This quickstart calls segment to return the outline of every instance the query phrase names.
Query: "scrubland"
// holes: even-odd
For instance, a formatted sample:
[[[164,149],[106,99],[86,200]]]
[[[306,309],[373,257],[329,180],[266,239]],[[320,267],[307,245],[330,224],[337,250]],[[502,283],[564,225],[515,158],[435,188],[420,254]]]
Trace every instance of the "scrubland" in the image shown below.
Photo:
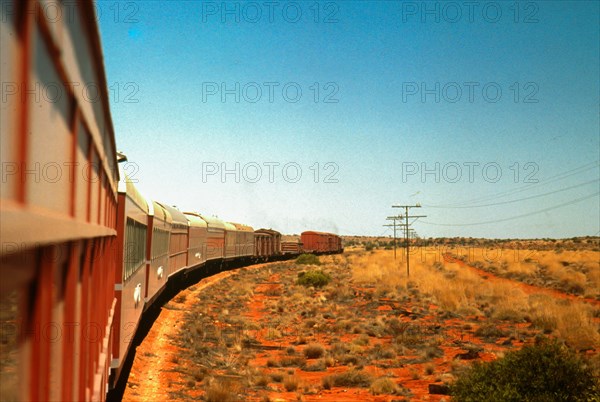
[[[450,400],[449,387],[476,362],[496,361],[509,352],[552,339],[576,353],[597,375],[600,368],[600,306],[596,293],[598,252],[538,252],[535,259],[515,267],[509,259],[482,260],[463,255],[458,248],[437,255],[429,253],[411,255],[410,277],[407,273],[402,253],[395,259],[391,250],[355,251],[341,255],[319,257],[319,265],[284,262],[242,269],[206,288],[192,287],[173,299],[164,309],[180,317],[174,322],[167,320],[155,324],[169,329],[165,335],[172,346],[167,356],[161,356],[165,373],[158,375],[167,399],[220,401],[235,400],[264,400],[344,401],[359,400]],[[128,386],[124,400],[144,400],[143,384],[150,366],[161,363],[146,355],[138,369],[134,361],[135,386]],[[532,278],[539,278],[534,264],[548,265],[546,281],[525,280],[510,272],[524,272]],[[582,286],[583,292],[571,292],[556,286],[562,280],[573,280]],[[151,353],[153,346],[141,344],[137,354]]]

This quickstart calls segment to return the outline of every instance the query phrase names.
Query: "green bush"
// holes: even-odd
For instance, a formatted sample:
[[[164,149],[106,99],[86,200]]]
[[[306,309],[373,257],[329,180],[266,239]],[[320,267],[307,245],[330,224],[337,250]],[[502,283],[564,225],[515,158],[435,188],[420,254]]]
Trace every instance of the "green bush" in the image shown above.
[[[298,277],[297,284],[308,287],[312,286],[315,287],[322,287],[326,285],[330,282],[331,278],[328,274],[320,270],[312,270],[314,271],[299,272]]]
[[[296,260],[296,264],[309,265],[321,265],[321,263],[319,259],[316,255],[312,254],[301,254]]]
[[[600,390],[592,372],[575,353],[554,342],[544,342],[538,345],[526,347],[518,351],[508,353],[504,358],[488,363],[477,363],[461,376],[452,387],[452,394],[456,401],[481,401],[485,400],[502,401],[580,401],[595,400]]]

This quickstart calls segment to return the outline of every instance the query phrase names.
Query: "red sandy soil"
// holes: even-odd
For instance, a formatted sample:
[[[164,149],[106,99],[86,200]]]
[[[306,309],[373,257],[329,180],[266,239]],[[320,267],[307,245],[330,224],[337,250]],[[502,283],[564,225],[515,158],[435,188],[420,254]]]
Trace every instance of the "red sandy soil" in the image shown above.
[[[287,392],[281,383],[270,383],[268,390],[253,390],[244,395],[243,400],[256,401],[267,395],[271,401],[313,401],[336,402],[364,400],[385,402],[406,400],[425,401],[449,401],[451,397],[443,395],[429,395],[428,385],[452,377],[453,365],[467,365],[471,363],[456,360],[457,355],[467,352],[466,345],[480,347],[479,361],[494,360],[505,351],[522,347],[524,343],[532,343],[535,333],[527,324],[502,323],[498,326],[518,335],[511,339],[504,337],[490,343],[483,340],[474,335],[475,329],[485,323],[485,318],[475,317],[441,319],[438,315],[438,306],[430,305],[426,315],[419,318],[421,325],[441,324],[440,347],[444,356],[436,357],[425,363],[406,364],[400,367],[386,367],[366,366],[363,370],[377,377],[387,376],[410,391],[413,396],[391,395],[372,395],[368,388],[334,387],[329,390],[323,389],[321,385],[323,377],[348,370],[347,366],[337,364],[323,371],[307,372],[297,368],[267,367],[267,360],[285,357],[285,349],[292,345],[300,354],[305,345],[296,345],[297,336],[284,336],[276,340],[267,339],[266,330],[256,330],[253,336],[263,347],[247,365],[258,368],[266,375],[276,372],[291,372],[300,378],[300,391]],[[185,364],[179,356],[181,351],[173,344],[185,315],[197,301],[197,295],[208,287],[237,272],[232,270],[203,280],[192,290],[185,290],[180,293],[187,296],[183,303],[176,303],[178,296],[171,301],[178,309],[163,309],[143,343],[138,347],[123,401],[153,401],[174,400],[173,393],[180,389],[185,389],[188,396],[199,400],[203,393],[200,385],[187,384],[181,373],[173,370],[180,364]],[[258,324],[269,313],[265,302],[278,299],[277,291],[281,286],[279,274],[273,274],[264,282],[255,284],[252,295],[245,307],[244,317]],[[520,288],[527,293],[543,293],[551,296],[582,302],[581,298],[550,289],[536,287],[496,276],[468,265],[448,255],[445,259],[447,263],[456,263],[469,267],[487,280],[509,283]],[[384,315],[392,310],[411,311],[417,308],[417,303],[412,301],[401,303],[390,301],[387,305],[382,297],[376,314]],[[315,331],[309,342],[317,342],[328,348],[333,334],[324,329]],[[392,336],[370,337],[370,346],[377,344],[390,344]],[[360,335],[348,334],[340,337],[340,342],[349,343]],[[415,322],[415,317],[397,315],[401,322]],[[434,364],[435,370],[433,374],[426,374],[424,368]],[[396,359],[409,359],[412,357],[397,355]],[[260,264],[254,268],[260,269],[271,264]],[[307,359],[308,364],[314,363],[319,359]],[[354,306],[359,313],[364,306]],[[357,293],[361,291],[360,287],[352,286]],[[584,300],[589,303],[600,304],[594,300]],[[302,322],[295,322],[299,328]],[[296,328],[290,328],[290,334]]]
[[[177,357],[179,353],[179,348],[173,345],[170,340],[177,335],[180,322],[194,302],[194,298],[186,298],[186,302],[177,310],[163,308],[159,316],[141,345],[135,351],[136,355],[123,400],[128,401],[161,401],[170,400],[169,393],[172,389],[173,383],[180,381],[179,374],[173,370],[177,365]],[[196,291],[200,291],[229,276],[235,274],[235,270],[220,273],[205,279],[196,285]],[[186,289],[179,294],[191,293]]]

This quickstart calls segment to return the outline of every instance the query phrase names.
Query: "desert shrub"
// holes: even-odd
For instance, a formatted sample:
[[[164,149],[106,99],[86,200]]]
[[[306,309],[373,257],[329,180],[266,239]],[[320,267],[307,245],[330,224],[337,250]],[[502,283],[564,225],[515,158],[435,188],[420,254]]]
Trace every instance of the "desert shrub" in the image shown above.
[[[325,377],[322,384],[329,383],[334,386],[359,387],[369,387],[372,381],[372,377],[368,374],[362,371],[358,370],[350,370],[345,372]]]
[[[434,345],[427,347],[424,351],[424,356],[428,359],[438,358],[443,356],[444,355],[444,351],[440,348]]]
[[[352,365],[357,366],[361,364],[363,360],[364,359],[360,356],[352,354],[346,354],[339,357],[339,360],[342,364],[347,365]]]
[[[351,301],[354,297],[354,292],[350,287],[346,286],[336,286],[329,291],[327,298],[334,300],[341,303]]]
[[[303,371],[310,372],[316,372],[325,371],[327,367],[324,361],[320,360],[315,363],[307,366],[303,368]]]
[[[480,337],[487,338],[498,338],[508,336],[508,333],[500,328],[492,324],[484,324],[475,331],[475,335]]]
[[[335,360],[333,357],[329,356],[329,357],[322,358],[319,362],[323,364],[326,368],[335,366]]]
[[[567,279],[562,279],[560,282],[559,287],[564,291],[568,293],[576,294],[577,295],[581,295],[583,294],[585,290],[583,286],[571,280]]]
[[[296,260],[296,264],[307,265],[321,265],[321,263],[319,259],[316,255],[312,254],[301,254]]]
[[[370,387],[370,391],[373,395],[388,394],[395,394],[399,393],[399,388],[396,383],[389,378],[385,377],[381,377],[383,378],[379,378],[372,383]]]
[[[304,326],[309,329],[313,328],[317,324],[317,320],[313,319],[309,319],[304,322]],[[310,314],[304,314],[308,316]],[[315,314],[316,316],[316,311]]]
[[[269,358],[266,363],[267,367],[279,367],[279,362],[273,358]]]
[[[510,308],[502,308],[495,310],[492,314],[492,318],[499,320],[515,322],[519,322],[523,321],[524,314],[514,309]]]
[[[303,367],[306,365],[306,361],[304,357],[302,356],[285,356],[280,359],[279,364],[282,367]]]
[[[327,376],[322,378],[322,383],[323,389],[324,389],[328,390],[332,388],[333,384],[333,379],[331,376]]]
[[[204,397],[205,400],[209,402],[232,402],[238,400],[233,384],[227,382],[215,381],[206,389]]]
[[[320,270],[300,272],[298,276],[297,284],[308,287],[312,286],[315,287],[322,287],[326,285],[330,282],[331,278],[328,274]]]
[[[325,350],[322,345],[313,343],[314,344],[310,344],[305,347],[304,352],[305,357],[310,359],[319,358],[323,356],[325,352]]]
[[[591,400],[600,390],[599,386],[590,369],[571,351],[554,342],[542,342],[541,344],[526,347],[518,351],[508,353],[504,358],[488,363],[477,363],[460,377],[452,387],[452,393],[456,401],[472,401],[491,400],[514,401],[582,401]]]
[[[531,321],[534,326],[540,329],[545,333],[548,334],[557,328],[558,324],[558,320],[557,317],[546,314],[535,314]]]
[[[193,370],[192,372],[192,376],[196,382],[202,382],[206,374],[206,371],[203,369],[199,369],[197,370]]]
[[[401,321],[396,318],[392,318],[387,322],[386,331],[389,335],[396,336],[403,334],[404,334],[410,325],[411,324],[401,322]]]
[[[363,334],[353,340],[352,343],[359,346],[366,346],[368,345],[370,340],[368,335],[364,334]]]
[[[272,380],[273,381],[277,383],[282,382],[284,377],[283,373],[279,372],[273,372],[275,373],[271,373],[270,376]]]
[[[254,381],[254,385],[260,387],[264,387],[268,385],[269,381],[269,377],[268,377],[264,375],[260,375],[262,376],[258,376]]]
[[[375,359],[392,359],[396,357],[396,353],[394,351],[391,347],[385,347],[385,348],[378,344],[376,344],[373,348],[369,350],[369,354]]]
[[[298,377],[294,375],[295,376],[288,376],[283,380],[283,384],[286,390],[289,392],[296,391],[294,390],[298,389],[299,383],[299,379]]]

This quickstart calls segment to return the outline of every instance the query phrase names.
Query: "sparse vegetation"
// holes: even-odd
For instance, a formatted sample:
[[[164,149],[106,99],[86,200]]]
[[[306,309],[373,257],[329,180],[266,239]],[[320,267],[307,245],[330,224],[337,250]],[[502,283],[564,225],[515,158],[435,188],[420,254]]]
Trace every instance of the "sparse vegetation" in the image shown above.
[[[231,397],[258,400],[277,400],[282,392],[295,392],[299,399],[328,390],[332,397],[352,387],[357,399],[373,398],[369,394],[410,396],[413,385],[425,381],[447,386],[478,361],[491,360],[530,344],[548,335],[595,358],[600,350],[597,319],[600,313],[596,305],[577,299],[556,298],[550,293],[525,292],[519,283],[526,273],[516,275],[509,281],[477,272],[455,261],[425,254],[411,258],[411,275],[409,281],[401,270],[403,262],[393,259],[393,252],[383,250],[385,243],[379,242],[380,248],[367,253],[361,248],[341,256],[322,256],[320,267],[308,267],[299,274],[296,263],[275,263],[259,270],[245,269],[199,293],[188,293],[184,303],[196,302],[181,322],[181,330],[175,344],[182,352],[166,360],[176,377],[171,384],[187,387],[169,393],[180,399],[206,399],[209,390],[230,379],[241,387]],[[588,261],[574,262],[566,250],[555,257],[561,261],[558,265],[589,275],[581,266],[592,267]],[[511,262],[498,261],[494,264],[498,272],[511,271]],[[153,354],[141,352],[142,357],[154,358]],[[317,273],[319,280],[313,281],[310,273]],[[600,371],[600,360],[596,358],[595,365]],[[536,267],[533,258],[527,266]]]

